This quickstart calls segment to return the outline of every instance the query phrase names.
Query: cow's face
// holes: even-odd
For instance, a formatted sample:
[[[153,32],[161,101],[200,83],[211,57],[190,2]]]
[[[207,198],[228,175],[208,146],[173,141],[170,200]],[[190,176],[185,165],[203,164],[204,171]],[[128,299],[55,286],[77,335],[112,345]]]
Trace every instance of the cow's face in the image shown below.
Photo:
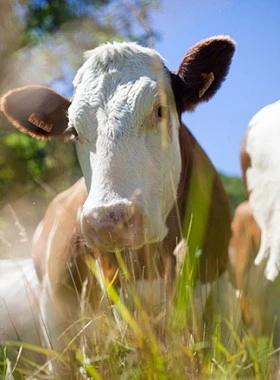
[[[227,37],[215,37],[203,41],[193,47],[185,56],[177,73],[172,75],[166,68],[160,56],[153,50],[130,43],[107,44],[87,53],[87,60],[78,72],[74,81],[75,92],[72,102],[43,87],[31,86],[8,93],[2,100],[1,108],[14,124],[23,131],[37,138],[52,138],[56,136],[75,137],[79,161],[87,184],[88,196],[81,212],[81,226],[87,245],[107,250],[130,248],[136,249],[144,245],[162,240],[167,232],[165,222],[175,200],[180,178],[181,166],[181,157],[179,139],[180,113],[187,109],[193,109],[198,102],[208,100],[216,92],[227,73],[234,49],[234,43]]]
[[[69,110],[69,126],[75,129],[78,136],[76,145],[79,158],[88,189],[88,196],[81,213],[82,230],[87,242],[108,249],[128,247],[139,248],[146,242],[150,243],[162,240],[166,234],[165,221],[174,203],[180,176],[181,162],[178,133],[180,123],[172,90],[170,76],[160,57],[155,51],[132,44],[123,43],[101,46],[88,54],[88,58],[74,79],[75,95]]]

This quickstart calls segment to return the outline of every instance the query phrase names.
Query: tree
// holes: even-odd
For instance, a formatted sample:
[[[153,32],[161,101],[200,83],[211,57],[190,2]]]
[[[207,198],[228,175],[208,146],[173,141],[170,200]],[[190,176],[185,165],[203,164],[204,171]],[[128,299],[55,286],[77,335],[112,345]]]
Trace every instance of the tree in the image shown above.
[[[229,197],[231,203],[232,209],[232,213],[233,213],[237,206],[241,203],[247,198],[242,180],[238,177],[232,176],[228,176],[221,174],[221,177],[226,191]]]

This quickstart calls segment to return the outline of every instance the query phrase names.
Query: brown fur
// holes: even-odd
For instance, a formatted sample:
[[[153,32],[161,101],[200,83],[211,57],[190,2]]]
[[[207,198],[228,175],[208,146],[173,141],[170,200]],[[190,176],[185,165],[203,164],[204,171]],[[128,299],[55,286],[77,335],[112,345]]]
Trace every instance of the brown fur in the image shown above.
[[[248,201],[245,201],[237,207],[232,224],[232,236],[229,245],[229,272],[232,284],[237,289],[241,291],[240,302],[243,320],[248,326],[251,321],[251,317],[250,302],[247,296],[247,283],[249,270],[252,265],[260,247],[261,233],[260,229],[255,220]]]
[[[242,177],[245,188],[248,196],[250,195],[247,184],[246,175],[247,170],[251,167],[251,159],[249,155],[246,151],[247,135],[248,132],[247,132],[244,137],[242,141],[240,154],[240,158],[242,173]]]
[[[251,325],[253,319],[252,316],[251,304],[248,293],[249,269],[253,266],[254,260],[259,250],[261,238],[261,231],[255,220],[248,200],[239,205],[235,212],[234,218],[232,224],[232,237],[229,246],[229,271],[232,283],[236,288],[241,291],[240,298],[240,303],[243,321],[247,326]],[[246,172],[251,166],[251,158],[246,150],[248,129],[241,143],[240,160],[242,172],[242,178],[244,186],[249,198],[250,192],[247,185]]]
[[[184,96],[177,97],[176,99],[180,112],[187,110],[192,110],[194,105],[198,104],[199,102],[208,101],[217,91],[226,77],[229,69],[229,62],[231,61],[235,48],[235,44],[229,37],[223,36],[218,36],[203,40],[192,47],[184,57],[176,74],[176,80],[173,76],[173,86],[179,88],[179,94]],[[205,83],[205,75],[212,73],[214,74],[214,80],[200,99],[199,92]]]
[[[248,201],[245,201],[237,207],[231,227],[232,235],[229,246],[229,269],[233,285],[240,290],[244,290],[246,273],[256,257],[260,245],[261,231],[255,220]]]

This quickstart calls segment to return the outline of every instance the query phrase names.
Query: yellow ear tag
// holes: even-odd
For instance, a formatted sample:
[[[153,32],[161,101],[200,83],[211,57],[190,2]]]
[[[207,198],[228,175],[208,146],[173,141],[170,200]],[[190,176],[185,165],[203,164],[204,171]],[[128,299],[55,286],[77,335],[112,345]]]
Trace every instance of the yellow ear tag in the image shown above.
[[[53,124],[45,122],[44,121],[40,119],[40,115],[35,113],[33,113],[29,116],[28,121],[36,126],[41,129],[47,132],[50,132],[52,130],[53,126]]]
[[[202,87],[199,91],[199,98],[201,98],[206,92],[207,91],[214,80],[215,79],[213,71],[208,74],[203,74],[204,79],[205,77],[204,83]]]

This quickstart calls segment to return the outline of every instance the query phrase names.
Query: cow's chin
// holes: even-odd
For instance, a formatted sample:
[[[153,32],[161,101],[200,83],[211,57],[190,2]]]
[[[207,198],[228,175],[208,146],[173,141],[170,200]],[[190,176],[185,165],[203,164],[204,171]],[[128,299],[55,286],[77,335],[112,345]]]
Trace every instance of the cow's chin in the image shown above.
[[[89,249],[94,250],[92,251],[97,251],[101,254],[106,252],[112,252],[128,250],[138,250],[146,246],[153,244],[159,243],[164,240],[168,232],[167,227],[164,227],[160,233],[152,235],[144,234],[134,235],[128,238],[121,235],[113,241],[108,239],[105,241],[101,239],[97,236],[93,236],[88,234],[84,234],[84,240]]]

